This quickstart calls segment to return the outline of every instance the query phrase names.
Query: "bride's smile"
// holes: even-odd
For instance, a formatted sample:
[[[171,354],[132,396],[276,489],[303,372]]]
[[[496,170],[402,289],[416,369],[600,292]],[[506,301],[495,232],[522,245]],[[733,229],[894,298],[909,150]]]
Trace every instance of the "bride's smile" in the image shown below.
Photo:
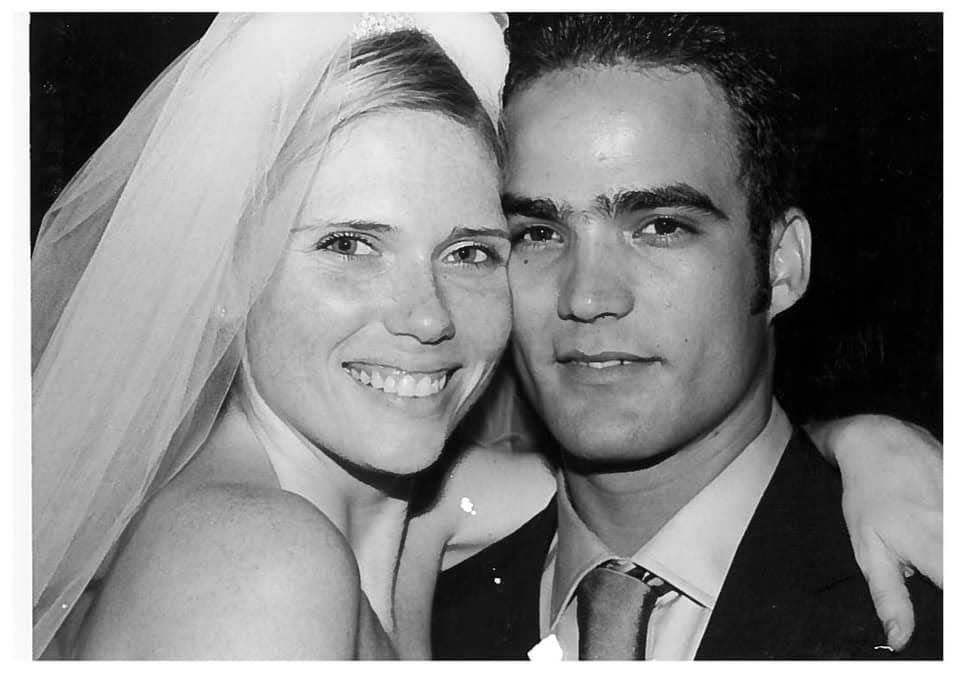
[[[446,387],[449,377],[457,368],[417,371],[363,362],[347,362],[343,365],[345,371],[355,380],[361,384],[389,395],[395,395],[402,398],[427,398],[438,394]]]

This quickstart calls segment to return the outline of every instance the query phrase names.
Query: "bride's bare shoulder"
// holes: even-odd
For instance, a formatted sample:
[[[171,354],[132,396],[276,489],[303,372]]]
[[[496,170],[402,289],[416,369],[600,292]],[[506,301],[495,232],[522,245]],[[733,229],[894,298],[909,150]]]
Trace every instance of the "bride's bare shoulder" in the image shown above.
[[[100,658],[347,658],[354,654],[360,598],[359,576],[355,558],[345,539],[329,519],[303,498],[280,490],[240,484],[215,483],[162,493],[144,509],[116,558],[81,635],[81,656]]]

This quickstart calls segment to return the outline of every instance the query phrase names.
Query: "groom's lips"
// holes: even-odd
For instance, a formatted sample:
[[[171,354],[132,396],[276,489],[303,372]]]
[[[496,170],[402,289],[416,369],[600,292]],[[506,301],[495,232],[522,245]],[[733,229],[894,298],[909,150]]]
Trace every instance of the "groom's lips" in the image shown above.
[[[659,357],[643,356],[628,352],[604,350],[606,351],[585,352],[580,350],[565,350],[557,353],[557,361],[562,364],[593,364],[616,363],[624,364],[629,363],[651,363],[659,361]]]
[[[559,351],[556,356],[557,362],[562,369],[561,373],[576,383],[593,384],[605,384],[614,383],[627,379],[635,379],[641,373],[660,363],[661,359],[656,356],[645,356],[617,350],[585,351],[577,349]]]

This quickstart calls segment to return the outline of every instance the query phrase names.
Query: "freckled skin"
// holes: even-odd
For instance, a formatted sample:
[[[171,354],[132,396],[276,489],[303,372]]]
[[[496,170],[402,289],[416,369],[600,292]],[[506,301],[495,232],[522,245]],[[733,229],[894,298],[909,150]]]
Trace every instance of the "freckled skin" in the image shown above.
[[[265,401],[283,418],[320,448],[361,466],[394,473],[409,473],[425,468],[437,458],[451,430],[484,385],[508,338],[510,304],[505,263],[510,245],[504,237],[451,238],[451,230],[458,227],[506,229],[499,202],[499,174],[491,155],[472,131],[444,117],[430,113],[396,112],[363,118],[337,134],[320,165],[300,225],[321,225],[293,232],[277,269],[251,312],[247,328],[247,346],[253,376]],[[414,412],[386,405],[382,394],[358,384],[341,367],[351,360],[421,368],[452,365],[461,366],[443,393],[439,408]],[[392,232],[361,235],[364,239],[337,243],[336,236],[350,227],[324,225],[351,220],[391,225]],[[490,256],[481,267],[458,262],[459,254],[482,260],[481,252]],[[336,247],[357,248],[355,256],[347,259]]]
[[[506,113],[510,153],[506,191],[516,195],[566,202],[575,211],[568,225],[555,226],[565,239],[562,246],[534,249],[517,248],[509,266],[514,312],[515,353],[523,382],[553,434],[573,456],[595,461],[636,461],[670,452],[705,437],[757,390],[768,362],[768,318],[750,313],[754,266],[749,240],[746,196],[739,183],[729,109],[715,86],[696,74],[679,75],[662,69],[643,71],[599,69],[563,72],[542,78],[512,99]],[[668,247],[656,247],[632,237],[630,220],[604,216],[591,208],[595,196],[631,189],[644,189],[684,182],[706,195],[729,219],[697,217],[697,233]],[[555,361],[557,347],[572,343],[657,357],[657,362],[628,380],[609,386],[583,385],[569,379]],[[525,224],[511,217],[512,232]]]

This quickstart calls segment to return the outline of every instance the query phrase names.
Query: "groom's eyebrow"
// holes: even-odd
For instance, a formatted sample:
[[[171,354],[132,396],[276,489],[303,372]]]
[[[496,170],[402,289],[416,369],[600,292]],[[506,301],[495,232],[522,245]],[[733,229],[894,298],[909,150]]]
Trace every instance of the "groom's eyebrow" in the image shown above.
[[[459,226],[450,231],[449,240],[474,237],[489,237],[505,239],[509,240],[509,235],[506,230],[499,228],[475,227]]]
[[[562,222],[572,211],[571,207],[564,202],[559,203],[547,198],[532,198],[510,193],[504,193],[501,197],[502,210],[507,217],[516,216],[542,220],[557,223]]]
[[[642,189],[629,189],[619,191],[612,195],[606,194],[597,196],[594,200],[595,210],[608,217],[616,217],[636,212],[661,208],[686,208],[700,211],[721,220],[727,220],[728,216],[716,206],[707,194],[685,183],[677,183]]]
[[[608,218],[617,217],[635,212],[660,208],[686,208],[700,211],[721,220],[727,220],[728,216],[712,202],[709,196],[685,183],[676,183],[667,185],[642,189],[626,189],[606,194],[599,195],[593,200],[591,211]],[[504,193],[501,198],[503,212],[506,216],[524,217],[558,223],[563,223],[576,211],[566,202],[556,202],[547,198],[532,198],[510,193]]]

